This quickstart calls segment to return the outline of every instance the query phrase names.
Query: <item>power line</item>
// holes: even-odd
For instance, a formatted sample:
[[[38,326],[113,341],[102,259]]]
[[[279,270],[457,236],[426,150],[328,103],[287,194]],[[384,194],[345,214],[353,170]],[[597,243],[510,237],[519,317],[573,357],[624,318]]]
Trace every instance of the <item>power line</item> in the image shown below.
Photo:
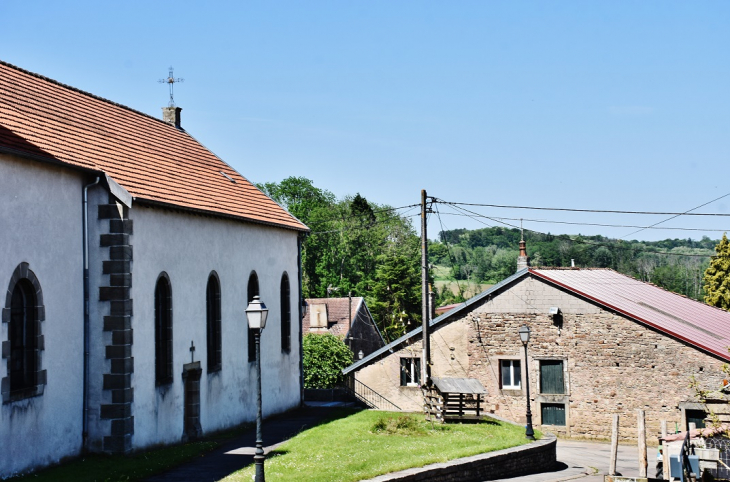
[[[328,222],[357,218],[363,216],[358,216],[350,214],[346,216],[334,216],[330,218],[325,219],[308,221],[307,223],[308,225],[315,224],[320,224]],[[373,214],[377,214],[392,211],[396,211],[402,209],[411,208],[420,206],[420,204],[413,204],[404,206],[396,207],[390,207],[377,210],[373,210]]]
[[[434,202],[438,202],[443,204],[467,206],[515,209],[540,210],[597,213],[630,214],[643,215],[674,215],[679,216],[683,215],[692,216],[711,216],[730,217],[730,214],[724,213],[696,213],[686,212],[682,213],[668,212],[625,211],[619,210],[602,210],[586,209],[564,208],[521,206],[486,204],[474,203],[452,202],[433,198]]]
[[[712,256],[711,254],[703,255],[696,254],[674,253],[647,250],[636,247],[628,246],[621,246],[610,243],[593,242],[579,238],[570,238],[570,240],[574,242],[588,245],[609,247],[613,249],[620,249],[634,251],[638,251],[653,254],[671,256],[676,256],[693,257],[706,258]],[[458,206],[453,203],[445,203],[453,206],[455,208],[471,214],[469,217],[487,226],[492,227],[478,218],[485,218],[518,230],[518,227],[491,217],[480,214]],[[526,230],[540,235],[547,236],[547,234],[535,230],[527,229]]]
[[[652,226],[645,227],[633,232],[626,235],[621,238],[622,239],[642,231],[649,228],[652,228],[658,225],[673,219],[682,215],[686,215],[690,212],[705,206],[730,195],[730,192],[724,195],[693,208],[681,214],[676,214],[671,217],[664,220],[651,225]]]
[[[728,232],[730,229],[715,229],[693,228],[671,227],[655,227],[653,226],[647,227],[631,225],[619,225],[595,223],[575,222],[559,221],[539,219],[518,218],[496,217],[490,217],[490,219],[516,221],[522,220],[532,222],[554,224],[563,224],[585,226],[613,227],[624,228],[637,228],[663,230],[703,231],[704,232]],[[442,213],[445,215],[461,216],[470,217],[469,215],[457,213]]]

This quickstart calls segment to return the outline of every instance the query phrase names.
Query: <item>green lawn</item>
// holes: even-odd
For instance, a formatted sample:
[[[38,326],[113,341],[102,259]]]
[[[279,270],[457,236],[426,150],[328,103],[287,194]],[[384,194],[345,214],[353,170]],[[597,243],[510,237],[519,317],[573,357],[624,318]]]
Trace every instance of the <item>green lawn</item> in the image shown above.
[[[526,443],[523,427],[491,420],[480,423],[435,425],[425,422],[423,415],[373,411],[343,411],[334,412],[332,421],[324,423],[301,433],[282,445],[268,456],[265,468],[268,481],[324,482],[329,481],[356,481],[395,471],[506,448]],[[227,482],[252,480],[253,465],[222,479]]]

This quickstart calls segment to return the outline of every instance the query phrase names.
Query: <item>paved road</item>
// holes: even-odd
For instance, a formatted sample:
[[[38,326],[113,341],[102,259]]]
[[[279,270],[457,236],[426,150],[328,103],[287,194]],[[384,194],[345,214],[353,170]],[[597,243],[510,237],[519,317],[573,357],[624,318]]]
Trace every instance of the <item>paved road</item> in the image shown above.
[[[603,443],[558,440],[557,451],[557,459],[561,463],[557,471],[499,480],[494,482],[558,482],[570,480],[576,480],[580,482],[603,482],[604,475],[608,474],[610,451],[610,444]],[[618,453],[617,468],[618,472],[626,476],[638,476],[638,450],[636,446],[620,445]],[[653,476],[655,472],[657,449],[649,447],[648,452],[648,458],[649,462],[648,475]]]

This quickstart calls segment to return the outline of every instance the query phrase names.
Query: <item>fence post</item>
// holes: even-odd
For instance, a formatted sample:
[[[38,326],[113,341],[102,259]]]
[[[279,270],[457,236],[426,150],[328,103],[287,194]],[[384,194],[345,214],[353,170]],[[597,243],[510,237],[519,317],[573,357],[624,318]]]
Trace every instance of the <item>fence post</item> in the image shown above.
[[[613,417],[612,432],[611,447],[611,451],[609,471],[609,475],[616,475],[616,467],[618,444],[619,420],[619,415],[614,413]]]
[[[662,449],[663,472],[663,478],[666,480],[670,480],[670,465],[669,456],[666,438],[667,438],[667,421],[662,419],[661,423],[662,443],[663,451]]]
[[[638,448],[639,452],[639,477],[647,477],[647,468],[648,464],[647,457],[646,434],[645,419],[645,411],[640,409],[637,412]]]

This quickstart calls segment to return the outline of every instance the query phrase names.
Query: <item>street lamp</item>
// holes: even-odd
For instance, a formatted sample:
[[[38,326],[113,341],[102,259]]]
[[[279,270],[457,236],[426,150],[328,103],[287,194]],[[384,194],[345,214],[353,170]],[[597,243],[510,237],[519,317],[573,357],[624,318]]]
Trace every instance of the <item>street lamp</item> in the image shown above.
[[[261,376],[260,341],[261,331],[265,328],[268,310],[257,294],[253,299],[245,310],[249,329],[253,331],[255,337],[257,376],[257,407],[256,430],[256,449],[254,457],[255,467],[255,482],[265,482],[264,465],[265,456],[264,454],[262,436],[262,399]]]
[[[519,334],[525,350],[525,381],[527,402],[526,415],[526,438],[530,440],[535,440],[532,424],[532,415],[530,405],[529,376],[529,367],[528,362],[527,347],[530,337],[530,330],[527,325],[523,325],[519,330]]]

